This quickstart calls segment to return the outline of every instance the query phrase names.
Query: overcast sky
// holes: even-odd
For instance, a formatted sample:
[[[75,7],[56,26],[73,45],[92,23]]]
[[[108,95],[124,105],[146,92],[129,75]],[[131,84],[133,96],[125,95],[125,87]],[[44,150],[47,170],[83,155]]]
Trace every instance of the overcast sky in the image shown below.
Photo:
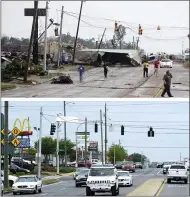
[[[141,36],[139,45],[149,53],[154,52],[181,53],[182,49],[182,42],[184,42],[184,48],[189,47],[189,41],[187,37],[189,30],[189,1],[114,1],[86,1],[83,5],[82,15],[82,20],[101,28],[94,27],[86,24],[81,21],[81,24],[79,32],[79,37],[87,39],[94,37],[97,40],[102,34],[105,27],[107,27],[105,39],[112,39],[114,30],[114,20],[121,21],[119,24],[130,27],[133,31],[138,32],[138,25],[141,24],[143,31],[143,36]],[[32,22],[32,17],[24,17],[24,8],[29,8],[33,7],[33,2],[21,1],[2,1],[2,33],[7,36],[24,37],[30,37],[30,34]],[[56,22],[60,22],[61,7],[64,6],[64,10],[68,12],[79,13],[80,5],[80,1],[50,1],[49,6],[49,18],[53,18]],[[63,33],[66,34],[69,32],[73,37],[76,33],[77,23],[77,19],[64,13],[63,22]],[[135,37],[135,41],[138,35],[130,30],[127,30],[127,33],[125,37],[125,42],[132,41],[134,35]],[[40,17],[39,22],[39,32],[43,32],[45,26],[44,17]],[[54,36],[54,30],[53,27],[48,30],[48,36]],[[45,8],[45,1],[39,3],[40,8]],[[186,27],[186,30],[182,29],[170,28],[171,27]],[[161,31],[157,31],[156,29],[159,24],[161,28]],[[113,19],[109,20],[98,19],[96,18]],[[166,39],[177,39],[175,40],[165,40]],[[94,17],[97,19],[91,18],[87,17]],[[164,40],[158,40],[163,38]]]
[[[107,102],[107,110],[108,125],[113,124],[113,130],[111,133],[108,128],[108,147],[113,143],[119,143],[119,140],[128,152],[130,154],[137,152],[141,153],[141,150],[151,161],[180,160],[180,151],[183,158],[189,156],[189,106],[188,102],[155,102],[151,101],[143,102],[113,102]],[[50,123],[55,123],[57,114],[63,113],[63,102],[35,102],[10,102],[9,115],[9,129],[12,130],[15,119],[18,118],[22,120],[29,117],[32,128],[40,126],[40,107],[43,107],[43,112],[44,114],[42,130],[43,136],[50,136]],[[69,102],[66,106],[66,110],[67,116],[73,117],[77,117],[83,122],[86,116],[88,120],[88,130],[90,133],[90,140],[99,142],[99,149],[100,147],[100,125],[98,133],[94,133],[94,122],[92,125],[91,121],[100,121],[100,108],[104,113],[104,102]],[[75,123],[67,123],[67,137],[75,143],[75,133],[79,124]],[[150,126],[152,126],[155,132],[155,138],[149,138],[146,136]],[[121,137],[120,128],[122,124],[125,126],[125,135]],[[37,134],[35,130],[31,136],[32,144],[37,138]],[[82,124],[78,130],[83,132],[85,128]],[[60,134],[61,138],[64,138],[63,128]],[[170,148],[172,147],[187,147],[185,148]],[[2,107],[2,111],[4,111],[4,107]],[[175,133],[173,134],[165,134],[167,133]]]

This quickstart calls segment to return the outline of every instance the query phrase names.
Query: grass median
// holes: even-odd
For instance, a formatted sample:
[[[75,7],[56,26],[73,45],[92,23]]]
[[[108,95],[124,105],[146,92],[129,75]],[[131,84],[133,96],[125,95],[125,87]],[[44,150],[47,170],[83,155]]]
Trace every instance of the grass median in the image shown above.
[[[44,179],[46,180],[42,180],[42,183],[45,185],[53,184],[59,182],[61,180],[57,179]]]
[[[2,83],[1,86],[1,91],[9,90],[14,89],[17,87],[13,84],[6,84]]]

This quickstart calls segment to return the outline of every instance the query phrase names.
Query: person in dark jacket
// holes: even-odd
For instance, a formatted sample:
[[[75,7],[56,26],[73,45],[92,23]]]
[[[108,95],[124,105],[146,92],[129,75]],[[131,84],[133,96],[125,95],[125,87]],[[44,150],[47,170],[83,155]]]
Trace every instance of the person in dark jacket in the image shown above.
[[[108,68],[104,63],[104,77],[107,78]]]
[[[80,81],[81,83],[83,81],[84,67],[85,66],[81,65],[78,67]]]
[[[161,95],[161,97],[164,97],[165,93],[167,93],[169,97],[173,97],[170,91],[171,87],[171,83],[172,75],[169,70],[168,70],[164,76],[163,78],[164,84],[164,89]]]

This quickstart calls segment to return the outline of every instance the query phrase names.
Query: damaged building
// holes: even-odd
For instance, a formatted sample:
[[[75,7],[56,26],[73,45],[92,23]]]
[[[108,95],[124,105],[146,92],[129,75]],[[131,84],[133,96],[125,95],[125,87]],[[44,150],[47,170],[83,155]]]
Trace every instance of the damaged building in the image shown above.
[[[129,66],[127,67],[136,66],[140,66],[141,64],[141,58],[137,50],[132,50],[112,49],[83,49],[81,50],[76,52],[75,59],[75,63],[78,64],[88,64],[100,66],[105,63],[113,66],[117,64],[119,64],[123,66]]]

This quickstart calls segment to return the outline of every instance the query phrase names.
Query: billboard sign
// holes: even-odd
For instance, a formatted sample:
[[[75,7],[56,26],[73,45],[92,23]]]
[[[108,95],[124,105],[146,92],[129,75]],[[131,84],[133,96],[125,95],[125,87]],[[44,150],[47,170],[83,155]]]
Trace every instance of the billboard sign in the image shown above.
[[[96,141],[91,141],[90,143],[89,141],[88,151],[93,151],[98,152],[98,142]]]
[[[30,138],[18,138],[18,139],[20,143],[17,147],[18,148],[30,148]]]

